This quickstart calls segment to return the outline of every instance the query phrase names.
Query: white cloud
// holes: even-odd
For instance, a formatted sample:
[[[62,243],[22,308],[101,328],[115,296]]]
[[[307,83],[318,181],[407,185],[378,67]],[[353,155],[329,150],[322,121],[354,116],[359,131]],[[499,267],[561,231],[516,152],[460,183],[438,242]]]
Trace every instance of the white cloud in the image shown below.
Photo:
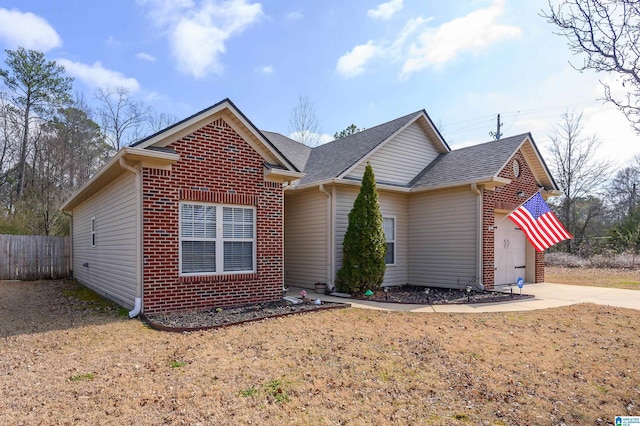
[[[138,91],[140,88],[138,81],[134,78],[124,76],[121,72],[116,71],[105,68],[99,61],[91,65],[75,62],[65,59],[57,59],[56,62],[64,67],[67,73],[82,81],[89,86],[99,88],[107,88],[122,87],[134,92]]]
[[[304,18],[304,15],[299,11],[294,11],[287,14],[286,19],[289,21],[293,21],[298,20]]]
[[[464,16],[446,22],[437,27],[428,27],[427,24],[432,21],[432,17],[426,18],[419,16],[408,20],[395,39],[390,42],[369,40],[367,44],[357,46],[338,59],[337,72],[345,78],[357,76],[365,71],[365,65],[375,57],[383,57],[389,61],[402,63],[399,79],[405,79],[414,73],[429,67],[440,67],[458,57],[461,53],[468,52],[476,53],[492,44],[506,39],[518,37],[522,34],[522,30],[516,26],[498,23],[499,19],[504,13],[504,0],[495,0],[491,6],[476,10]],[[385,5],[397,4],[389,1],[368,12],[376,11]]]
[[[250,25],[256,22],[263,16],[262,5],[258,3],[249,3],[245,0],[202,0],[198,2],[186,0],[142,0],[138,2],[149,7],[149,15],[167,34],[172,53],[177,63],[177,67],[181,72],[200,78],[212,73],[220,73],[223,67],[219,60],[219,56],[225,52],[225,44],[228,39],[241,33]]]
[[[14,9],[11,10],[0,8],[0,37],[11,49],[21,47],[46,52],[54,48],[62,45],[62,40],[56,31],[46,20],[39,16],[29,12],[24,12]]]
[[[135,55],[138,59],[150,62],[156,62],[157,60],[158,59],[154,56],[150,54],[144,52],[140,52]]]
[[[273,66],[271,65],[266,65],[256,69],[256,71],[266,75],[270,75],[273,74],[274,70]]]
[[[379,4],[375,9],[369,9],[367,12],[368,16],[374,19],[389,20],[394,14],[402,9],[403,4],[403,0],[391,0],[384,3]]]
[[[353,77],[358,75],[365,71],[365,65],[377,55],[381,53],[381,48],[372,41],[369,41],[367,44],[355,46],[351,51],[346,53],[340,57],[337,63],[336,69],[339,74],[344,77],[347,78]]]
[[[499,24],[498,19],[504,14],[504,0],[497,0],[489,7],[474,11],[462,17],[447,22],[436,28],[428,28],[419,35],[417,41],[411,45],[408,56],[404,62],[402,68],[401,77],[405,77],[424,68],[441,66],[455,59],[462,52],[476,52],[496,42],[511,38],[519,37],[523,32],[518,26]]]

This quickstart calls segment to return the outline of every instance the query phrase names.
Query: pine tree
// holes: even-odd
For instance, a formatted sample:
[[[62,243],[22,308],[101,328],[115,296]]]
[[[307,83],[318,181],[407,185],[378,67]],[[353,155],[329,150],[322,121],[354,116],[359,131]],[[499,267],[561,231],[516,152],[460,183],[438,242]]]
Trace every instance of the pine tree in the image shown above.
[[[337,275],[337,284],[340,291],[356,294],[361,294],[370,289],[374,291],[379,290],[382,284],[386,267],[385,265],[386,243],[383,227],[383,220],[381,215],[373,170],[370,164],[367,164],[362,181],[362,185],[349,216],[349,221],[343,244],[343,264]]]

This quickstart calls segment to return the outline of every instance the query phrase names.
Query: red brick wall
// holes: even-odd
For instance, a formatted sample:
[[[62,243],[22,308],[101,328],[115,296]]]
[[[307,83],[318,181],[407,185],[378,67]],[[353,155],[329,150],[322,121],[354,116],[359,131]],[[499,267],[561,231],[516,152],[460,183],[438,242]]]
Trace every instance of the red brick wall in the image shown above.
[[[499,209],[511,211],[517,207],[535,193],[538,189],[537,183],[521,152],[517,152],[498,175],[503,178],[512,179],[511,183],[505,186],[496,188],[495,191],[483,191],[483,282],[489,288],[493,288],[494,282],[494,232],[488,229],[494,224],[494,209]],[[535,282],[544,282],[544,253],[535,252]],[[520,175],[516,178],[513,173],[512,163],[514,159],[520,163]],[[524,192],[525,196],[521,197],[516,194],[520,191]]]
[[[283,222],[284,202],[282,185],[264,181],[263,172],[264,159],[223,120],[219,119],[168,146],[180,154],[180,160],[172,166],[172,171],[143,168],[144,311],[148,313],[236,306],[249,303],[276,300],[281,297],[283,285]],[[253,205],[256,209],[256,273],[200,276],[179,276],[179,201],[200,201],[227,204]]]

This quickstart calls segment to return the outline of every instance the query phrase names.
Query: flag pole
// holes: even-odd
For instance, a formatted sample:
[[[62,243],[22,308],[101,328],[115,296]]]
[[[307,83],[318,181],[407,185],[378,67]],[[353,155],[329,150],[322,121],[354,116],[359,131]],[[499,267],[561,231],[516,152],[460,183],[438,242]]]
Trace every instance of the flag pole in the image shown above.
[[[499,224],[503,221],[508,218],[508,216],[523,205],[530,200],[535,196],[541,192],[542,188],[539,188],[537,191],[519,205],[515,208],[513,209],[506,215],[492,226],[488,229],[491,231],[496,229],[498,224]]]

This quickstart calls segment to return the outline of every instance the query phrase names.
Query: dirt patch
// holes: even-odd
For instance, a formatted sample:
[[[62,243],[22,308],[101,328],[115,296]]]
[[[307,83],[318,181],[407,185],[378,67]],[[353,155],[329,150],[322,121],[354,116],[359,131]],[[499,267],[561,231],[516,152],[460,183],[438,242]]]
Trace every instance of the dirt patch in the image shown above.
[[[0,282],[0,353],[1,424],[203,424],[468,424],[511,425],[612,424],[617,415],[640,416],[640,367],[636,359],[640,349],[640,311],[592,305],[582,305],[528,312],[465,314],[383,312],[350,308],[271,319],[234,327],[186,333],[164,333],[118,315],[118,310],[93,307],[63,294],[64,283],[23,283],[10,289]],[[14,309],[10,302],[18,302],[21,308]]]

